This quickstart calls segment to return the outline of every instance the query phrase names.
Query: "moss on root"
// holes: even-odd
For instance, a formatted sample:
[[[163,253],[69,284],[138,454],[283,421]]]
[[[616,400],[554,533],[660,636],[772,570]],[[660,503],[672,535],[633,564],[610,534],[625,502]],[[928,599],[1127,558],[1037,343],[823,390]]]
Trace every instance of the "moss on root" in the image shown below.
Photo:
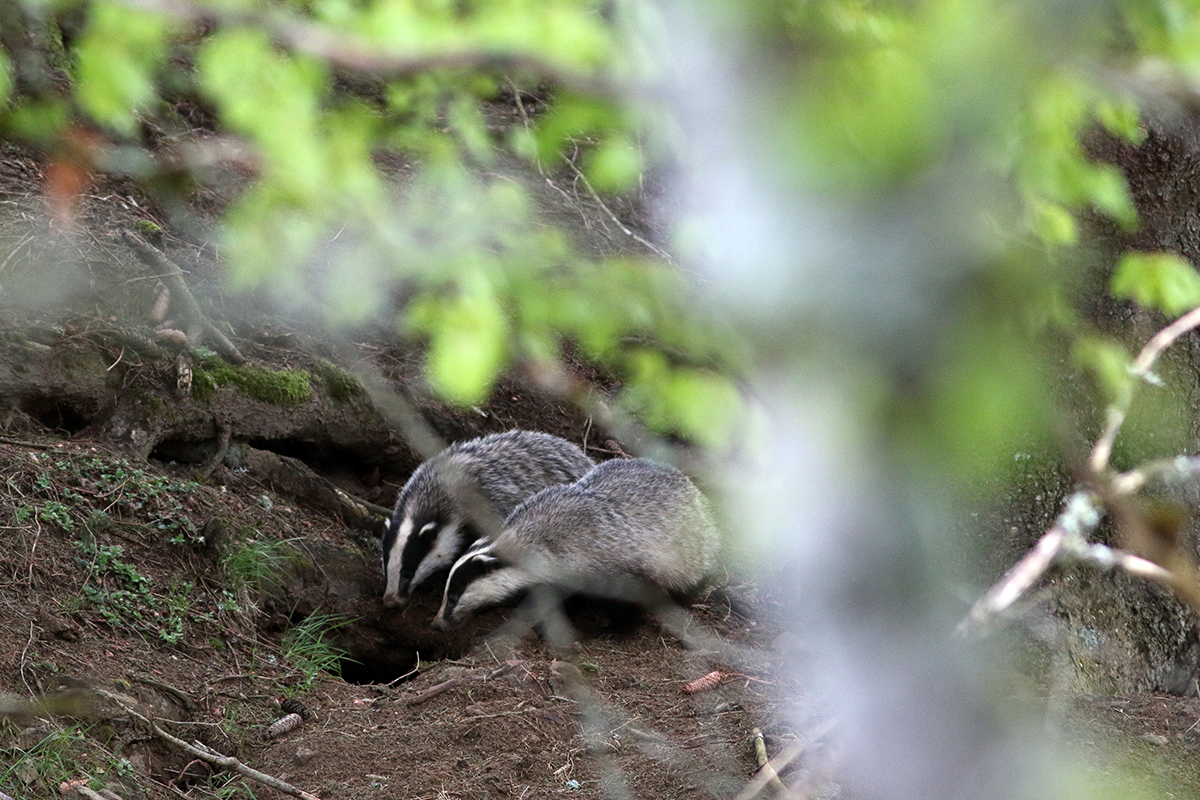
[[[331,399],[341,402],[349,402],[360,396],[363,392],[361,384],[353,374],[324,359],[317,359],[314,364],[315,377],[323,382]]]
[[[235,388],[248,397],[277,405],[287,406],[300,404],[312,398],[311,376],[307,370],[275,370],[247,365],[234,366],[215,356],[203,357],[193,368],[192,395],[195,400],[204,402],[210,399],[217,387],[226,386]]]

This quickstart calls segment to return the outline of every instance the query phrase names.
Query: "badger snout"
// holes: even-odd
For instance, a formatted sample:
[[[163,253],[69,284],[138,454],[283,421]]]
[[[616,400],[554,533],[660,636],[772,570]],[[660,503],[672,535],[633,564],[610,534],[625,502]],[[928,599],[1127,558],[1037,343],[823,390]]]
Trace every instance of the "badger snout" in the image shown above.
[[[385,594],[382,599],[383,606],[386,608],[396,608],[402,606],[406,601],[406,599],[401,597],[397,592],[391,592]]]
[[[433,628],[443,631],[449,630],[454,626],[453,622],[448,620],[440,613],[434,618],[431,624]]]

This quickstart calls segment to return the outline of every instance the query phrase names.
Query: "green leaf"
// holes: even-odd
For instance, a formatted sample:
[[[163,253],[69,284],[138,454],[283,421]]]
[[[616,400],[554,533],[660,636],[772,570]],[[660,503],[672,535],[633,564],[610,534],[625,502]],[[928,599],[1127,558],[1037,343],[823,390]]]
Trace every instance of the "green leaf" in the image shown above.
[[[1140,114],[1136,104],[1128,100],[1102,99],[1096,103],[1095,114],[1100,123],[1111,133],[1124,139],[1132,144],[1139,145],[1143,142],[1146,136],[1146,132],[1141,126]]]
[[[629,190],[635,187],[643,171],[644,167],[641,151],[633,143],[622,137],[604,143],[590,154],[586,162],[586,172],[594,188],[599,192],[616,193]]]
[[[701,446],[724,448],[731,443],[739,413],[744,410],[741,397],[736,388],[728,379],[709,371],[691,368],[680,368],[672,371],[662,391],[667,413],[673,426],[686,437]]]
[[[1066,208],[1058,203],[1035,199],[1031,199],[1032,226],[1038,237],[1047,245],[1074,245],[1078,240],[1078,226],[1074,215]]]
[[[1133,389],[1134,378],[1131,372],[1132,358],[1126,349],[1116,341],[1093,336],[1081,336],[1073,345],[1072,356],[1075,362],[1093,373],[1108,402],[1126,403]]]
[[[452,402],[462,405],[476,404],[486,400],[496,377],[504,366],[508,350],[508,326],[492,287],[481,271],[475,271],[466,276],[459,294],[445,306],[432,322],[432,338],[427,358],[427,372],[429,381],[434,390]]]
[[[11,72],[11,65],[10,60],[6,53],[0,50],[0,106],[6,104],[13,90],[13,82]]]
[[[98,122],[126,135],[134,134],[137,126],[136,112],[146,106],[156,95],[153,73],[163,56],[168,28],[163,18],[114,3],[97,3],[92,6],[88,26],[76,50],[78,83],[77,96],[80,103]]]
[[[1187,262],[1179,256],[1171,253],[1151,253],[1129,252],[1122,256],[1112,277],[1111,288],[1114,295],[1133,300],[1143,306],[1159,309],[1171,317],[1175,317],[1200,305],[1200,274]]]
[[[7,116],[6,125],[16,136],[39,142],[52,142],[69,123],[71,118],[71,110],[65,101],[56,97],[41,98],[34,97],[17,99],[15,106]]]
[[[1117,221],[1127,228],[1132,228],[1137,223],[1137,214],[1130,195],[1125,177],[1116,166],[1105,164],[1101,165],[1091,164],[1087,174],[1086,185],[1087,199],[1099,210]]]

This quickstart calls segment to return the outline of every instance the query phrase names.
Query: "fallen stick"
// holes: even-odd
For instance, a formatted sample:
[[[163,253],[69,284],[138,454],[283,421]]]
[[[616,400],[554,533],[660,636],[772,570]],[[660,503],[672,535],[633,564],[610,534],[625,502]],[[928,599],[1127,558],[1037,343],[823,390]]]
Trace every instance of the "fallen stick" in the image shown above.
[[[464,683],[480,680],[489,680],[507,673],[518,665],[515,663],[505,663],[485,675],[476,675],[465,677],[448,679],[404,700],[404,704],[410,706],[420,704]]]
[[[777,790],[786,791],[787,787],[780,778],[775,768],[769,760],[766,752],[765,741],[762,731],[756,727],[752,730],[752,738],[760,771],[766,777],[766,784]]]
[[[191,755],[219,767],[233,771],[243,776],[302,800],[321,800],[317,796],[276,778],[249,767],[234,757],[221,754],[198,741],[191,745],[167,732],[150,719],[137,712],[116,695],[97,688],[97,693],[117,704],[131,717],[145,724],[160,738],[182,749]]]
[[[464,683],[466,679],[458,678],[452,678],[427,689],[409,698],[405,699],[404,704],[410,706],[417,705],[435,697],[454,687]]]

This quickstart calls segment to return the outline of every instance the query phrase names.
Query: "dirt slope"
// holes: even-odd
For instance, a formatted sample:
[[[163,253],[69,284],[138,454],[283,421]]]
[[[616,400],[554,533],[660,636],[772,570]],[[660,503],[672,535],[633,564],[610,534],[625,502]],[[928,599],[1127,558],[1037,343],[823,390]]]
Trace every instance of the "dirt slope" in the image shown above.
[[[429,597],[390,619],[378,612],[379,580],[373,541],[258,487],[204,486],[154,464],[136,463],[98,447],[45,439],[20,443],[7,437],[0,442],[6,524],[0,568],[0,690],[15,698],[42,698],[45,707],[25,709],[0,726],[0,790],[18,798],[53,797],[61,783],[83,779],[122,798],[175,797],[273,796],[254,782],[199,762],[133,719],[133,709],[188,742],[196,740],[321,798],[602,796],[599,787],[625,786],[629,797],[727,797],[742,789],[756,768],[751,731],[763,727],[772,753],[798,735],[779,714],[771,634],[716,601],[693,607],[688,646],[651,620],[614,621],[594,612],[577,617],[584,636],[570,652],[554,654],[534,635],[498,634],[511,610],[484,616],[472,630],[415,643],[421,662],[389,684],[345,682],[318,667],[338,668],[337,653],[302,634],[324,615],[360,608],[368,613],[325,639],[334,643],[419,629],[431,614]],[[311,717],[294,729],[269,739],[266,727],[284,715],[278,700],[298,700]],[[684,693],[683,686],[715,669],[732,674],[710,690]],[[307,612],[299,608],[318,594],[325,599]]]

